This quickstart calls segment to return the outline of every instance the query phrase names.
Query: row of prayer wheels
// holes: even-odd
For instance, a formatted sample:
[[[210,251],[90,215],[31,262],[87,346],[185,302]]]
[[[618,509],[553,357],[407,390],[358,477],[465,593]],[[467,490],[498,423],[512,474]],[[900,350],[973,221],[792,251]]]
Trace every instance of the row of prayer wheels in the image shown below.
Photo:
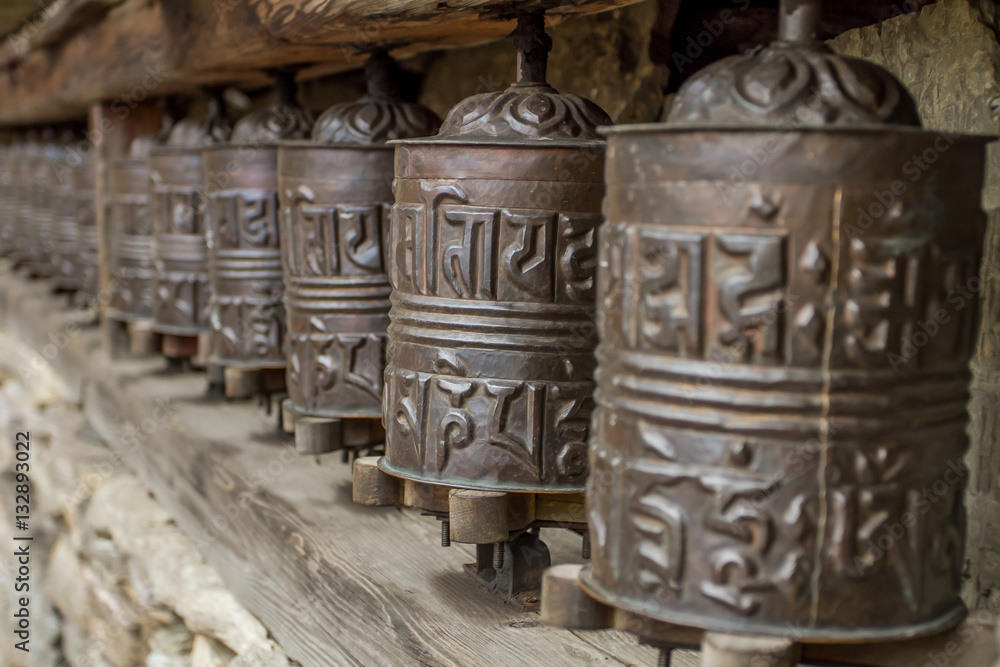
[[[986,219],[979,204],[987,139],[922,131],[914,102],[898,81],[875,65],[836,56],[815,41],[818,1],[790,0],[781,6],[781,39],[769,48],[714,64],[683,85],[665,123],[616,127],[598,106],[545,84],[547,39],[541,14],[522,17],[512,37],[518,49],[518,81],[505,91],[476,95],[456,105],[444,121],[396,92],[393,61],[381,51],[367,60],[367,95],[314,116],[297,105],[291,77],[278,76],[278,104],[228,125],[219,96],[204,117],[165,121],[160,133],[139,139],[108,170],[112,293],[105,315],[161,333],[168,358],[206,354],[211,369],[221,369],[231,397],[286,386],[285,418],[304,454],[384,446],[384,455],[355,461],[355,502],[416,507],[442,521],[442,540],[479,544],[478,574],[510,598],[537,589],[550,558],[537,530],[557,525],[580,533],[593,562],[578,573],[553,572],[543,593],[543,617],[571,628],[603,627],[614,608],[657,622],[727,633],[839,642],[908,637],[945,630],[965,614],[957,593],[965,549],[962,485],[951,484],[926,508],[920,496],[965,452],[969,363],[977,322],[975,304],[953,298],[977,274]],[[57,286],[95,296],[94,167],[88,161],[66,170],[57,137],[28,135],[2,152],[0,251]],[[872,550],[884,533],[893,535],[893,549]],[[650,631],[646,639],[669,648],[671,642]]]

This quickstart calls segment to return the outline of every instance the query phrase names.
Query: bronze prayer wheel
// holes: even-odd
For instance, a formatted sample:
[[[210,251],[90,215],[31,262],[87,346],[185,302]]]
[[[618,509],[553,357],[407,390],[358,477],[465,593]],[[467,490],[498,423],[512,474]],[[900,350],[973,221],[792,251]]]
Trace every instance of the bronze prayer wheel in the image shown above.
[[[111,292],[107,314],[110,318],[124,322],[152,319],[153,310],[154,250],[153,226],[149,206],[149,174],[147,158],[150,147],[157,139],[157,135],[147,135],[133,140],[129,156],[112,159],[109,165],[108,176],[110,235],[109,242],[111,250]]]
[[[861,60],[839,57],[811,39],[818,2],[783,2],[782,40],[754,54],[725,59],[694,76],[680,90],[665,125],[619,127],[608,131],[606,223],[600,232],[598,388],[587,497],[594,558],[581,577],[585,589],[603,603],[661,621],[730,633],[793,637],[794,641],[858,641],[907,637],[947,629],[965,614],[958,593],[964,550],[963,466],[970,358],[976,325],[974,293],[985,223],[980,201],[986,139],[922,131],[909,93],[885,71]]]
[[[210,289],[203,186],[202,150],[207,146],[228,140],[231,130],[223,113],[221,94],[210,97],[210,112],[204,117],[183,119],[173,127],[163,145],[152,148],[149,153],[150,207],[155,239],[155,283],[153,295],[153,330],[174,337],[193,338],[208,330],[210,323]]]
[[[10,256],[13,252],[15,204],[14,191],[14,173],[15,156],[20,147],[16,142],[0,148],[0,257]]]
[[[74,210],[78,241],[78,264],[80,291],[85,299],[92,301],[98,299],[99,289],[98,258],[99,237],[96,222],[96,173],[92,155],[84,158],[82,162],[73,168],[73,186]]]
[[[73,162],[78,159],[72,146],[74,135],[68,131],[64,136],[67,145],[62,146],[58,157],[50,162],[52,185],[53,284],[58,289],[75,291],[80,288],[79,257],[79,235],[76,217],[76,202],[73,175]]]
[[[47,136],[30,157],[28,166],[31,175],[30,188],[31,211],[25,231],[28,241],[27,267],[30,274],[35,277],[52,277],[55,272],[55,257],[54,234],[55,206],[54,200],[55,176],[53,166],[63,155],[62,148],[53,143],[54,132],[46,131]]]
[[[400,100],[391,82],[393,63],[385,53],[376,53],[367,62],[368,94],[356,102],[336,105],[321,115],[314,126],[311,142],[285,142],[277,149],[288,335],[287,410],[295,423],[296,441],[300,450],[323,451],[381,441],[382,388],[390,287],[386,273],[385,239],[388,235],[388,214],[392,201],[392,172],[393,150],[385,141],[434,133],[440,122],[427,108]],[[341,429],[339,419],[369,424],[353,435]],[[316,427],[317,435],[305,430]]]
[[[28,231],[32,215],[33,204],[32,195],[32,175],[31,164],[38,149],[37,133],[27,132],[24,143],[15,148],[12,161],[12,199],[13,203],[11,257],[15,265],[20,266],[26,264],[32,254],[31,241]]]
[[[208,199],[208,245],[212,298],[212,346],[210,362],[226,368],[252,372],[267,369],[282,369],[286,367],[284,289],[278,215],[278,141],[308,137],[314,120],[311,114],[296,104],[294,80],[290,73],[280,73],[276,84],[278,100],[275,106],[248,115],[236,123],[229,144],[206,148],[203,152],[204,191]],[[226,395],[235,396],[240,394],[229,384]],[[263,383],[257,383],[261,391],[266,389]]]
[[[416,481],[494,491],[539,492],[582,492],[587,473],[587,446],[593,387],[595,234],[602,215],[604,142],[598,137],[597,127],[612,122],[600,108],[585,99],[559,93],[544,82],[548,40],[539,17],[521,21],[513,37],[519,48],[519,81],[505,91],[473,96],[453,107],[436,137],[396,142],[393,220],[389,244],[390,276],[393,288],[385,389],[386,454],[379,467],[392,475]]]

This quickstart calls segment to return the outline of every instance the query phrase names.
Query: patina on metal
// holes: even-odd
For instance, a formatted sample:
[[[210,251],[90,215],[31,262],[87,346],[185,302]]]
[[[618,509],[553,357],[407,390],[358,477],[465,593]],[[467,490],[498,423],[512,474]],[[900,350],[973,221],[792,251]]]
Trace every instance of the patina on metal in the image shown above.
[[[602,218],[604,144],[596,129],[611,122],[603,111],[587,99],[561,94],[544,82],[549,41],[541,14],[521,18],[512,37],[518,48],[518,81],[505,91],[475,95],[453,107],[436,137],[396,142],[393,220],[389,242],[389,268],[393,288],[383,417],[387,430],[386,453],[380,465],[389,474],[424,482],[484,490],[518,492],[582,492],[587,474],[587,443],[592,402],[596,230]]]
[[[203,190],[202,150],[206,147],[228,141],[232,129],[225,116],[221,89],[209,95],[209,112],[205,116],[185,118],[173,127],[164,143],[150,150],[148,160],[150,183],[150,209],[155,239],[155,284],[153,292],[153,330],[172,337],[195,338],[210,327],[210,287],[205,218],[206,205]],[[171,347],[191,349],[197,346],[179,344]],[[165,352],[168,357],[189,355]],[[170,342],[165,338],[164,347]]]
[[[53,282],[53,286],[58,290],[77,291],[81,285],[79,266],[79,236],[76,215],[76,202],[73,175],[74,165],[79,163],[80,157],[77,134],[72,128],[66,127],[59,134],[59,152],[51,158],[49,163],[52,192]]]
[[[428,135],[436,131],[441,121],[427,108],[401,99],[394,84],[395,62],[382,50],[371,55],[365,65],[369,92],[357,102],[334,105],[317,119],[310,142],[285,142],[277,149],[288,335],[287,403],[284,409],[294,423],[298,448],[315,452],[381,442],[382,393],[390,291],[385,247],[392,199],[393,148],[385,143],[389,140]]]
[[[314,121],[313,115],[297,104],[294,76],[291,72],[279,72],[276,78],[277,103],[272,107],[249,114],[236,123],[229,143],[203,149],[203,188],[208,199],[207,232],[212,300],[212,347],[209,361],[226,368],[252,372],[268,369],[282,370],[286,367],[284,289],[278,215],[278,141],[308,138]],[[238,393],[231,385],[227,394],[232,396]]]
[[[78,249],[77,265],[79,274],[79,290],[84,303],[94,304],[98,298],[99,290],[98,255],[99,239],[96,221],[96,173],[92,153],[83,158],[81,163],[73,168],[73,191],[75,220],[77,229]]]
[[[129,156],[111,159],[108,170],[110,210],[110,265],[111,293],[106,313],[109,318],[122,322],[151,321],[153,313],[154,263],[154,246],[153,227],[149,206],[149,173],[147,161],[151,147],[163,138],[162,131],[137,138],[130,144]]]
[[[587,498],[594,562],[582,572],[582,585],[599,601],[652,619],[719,632],[793,637],[795,641],[854,641],[908,637],[945,629],[965,614],[958,594],[964,547],[963,468],[970,357],[976,323],[974,294],[985,222],[980,203],[986,138],[948,135],[920,130],[913,101],[898,81],[872,64],[835,55],[811,39],[819,2],[783,2],[782,41],[755,53],[722,60],[684,84],[664,125],[618,127],[608,131],[606,222],[600,233],[598,387]]]

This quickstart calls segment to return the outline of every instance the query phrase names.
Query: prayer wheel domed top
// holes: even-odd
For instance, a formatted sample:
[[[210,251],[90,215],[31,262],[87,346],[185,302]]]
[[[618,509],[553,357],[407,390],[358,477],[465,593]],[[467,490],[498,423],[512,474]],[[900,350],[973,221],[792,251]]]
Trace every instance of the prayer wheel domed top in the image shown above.
[[[802,641],[857,641],[907,637],[939,631],[958,622],[965,612],[958,594],[963,565],[964,523],[963,490],[969,370],[976,326],[975,297],[965,290],[977,281],[985,221],[980,205],[986,139],[920,130],[913,100],[892,76],[873,65],[835,55],[814,41],[819,2],[783,1],[781,40],[769,48],[714,64],[682,86],[665,123],[608,129],[606,217],[599,243],[597,386],[587,503],[594,556],[581,581],[594,598],[657,620],[720,632],[793,637]]]
[[[383,421],[387,428],[386,455],[378,464],[386,473],[407,479],[473,489],[532,493],[581,491],[587,474],[587,445],[593,386],[595,244],[603,190],[604,143],[596,130],[611,119],[591,101],[559,93],[545,82],[547,52],[551,46],[541,14],[521,17],[511,37],[518,49],[518,81],[505,90],[472,96],[453,107],[436,136],[396,142],[393,220],[388,257],[393,290]]]

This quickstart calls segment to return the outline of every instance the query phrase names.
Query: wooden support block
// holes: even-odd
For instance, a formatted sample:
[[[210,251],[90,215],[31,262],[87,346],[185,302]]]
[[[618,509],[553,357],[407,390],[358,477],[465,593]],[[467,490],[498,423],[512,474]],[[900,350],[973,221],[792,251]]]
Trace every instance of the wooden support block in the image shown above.
[[[509,534],[507,517],[508,513],[508,493],[461,489],[452,489],[449,498],[449,516],[452,540],[456,542],[472,544],[486,544],[506,541]]]
[[[791,639],[736,635],[707,632],[702,638],[703,667],[758,667],[763,664],[772,667],[796,667],[801,661],[801,646]]]
[[[424,511],[447,515],[449,511],[449,497],[451,489],[440,485],[417,482],[410,480],[403,480],[403,496],[401,504],[407,507],[417,508]]]
[[[130,354],[134,356],[151,356],[155,355],[159,352],[161,344],[161,336],[152,330],[151,321],[145,320],[130,321],[127,325],[127,329],[130,340]]]
[[[349,448],[371,446],[385,441],[385,432],[380,419],[366,418],[342,419],[342,438],[343,446]]]
[[[225,397],[232,399],[249,399],[261,393],[263,386],[263,374],[261,370],[232,367],[224,367],[224,375]]]
[[[353,470],[353,501],[358,504],[369,506],[390,506],[399,505],[401,498],[401,480],[385,473],[377,466],[379,457],[374,456],[355,459]]]
[[[295,430],[295,422],[297,418],[297,414],[290,409],[290,399],[285,398],[282,402],[281,407],[282,414],[281,419],[282,430],[287,433],[294,434]]]
[[[541,618],[544,623],[572,630],[592,630],[611,628],[613,623],[614,610],[586,594],[578,581],[583,566],[578,564],[562,564],[548,568],[543,575],[541,601]]]
[[[261,389],[264,393],[269,394],[284,392],[286,388],[286,368],[266,368],[261,370]]]
[[[212,331],[201,332],[197,337],[197,353],[191,357],[191,365],[198,369],[205,369],[209,364],[209,358],[212,353]]]
[[[181,336],[166,334],[162,335],[162,354],[167,357],[174,358],[191,358],[197,355],[198,349],[198,337],[194,336]]]
[[[304,454],[321,454],[331,452],[342,448],[340,420],[304,416],[296,419],[294,424],[295,444],[297,452]]]
[[[110,359],[121,359],[133,356],[131,350],[131,339],[127,327],[127,323],[104,316],[100,320],[99,327],[101,332],[103,347]]]

